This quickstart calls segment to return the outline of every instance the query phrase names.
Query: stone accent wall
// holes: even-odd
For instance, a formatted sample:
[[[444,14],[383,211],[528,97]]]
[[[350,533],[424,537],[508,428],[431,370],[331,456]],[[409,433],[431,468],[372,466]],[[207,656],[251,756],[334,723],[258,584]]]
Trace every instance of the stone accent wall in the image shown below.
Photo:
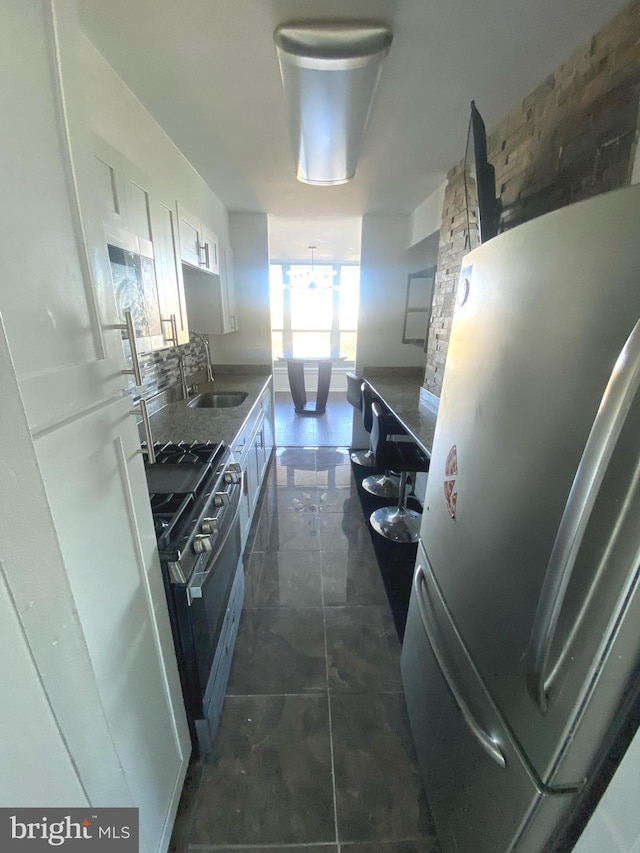
[[[488,157],[496,171],[496,188],[502,204],[501,229],[505,230],[549,211],[629,183],[637,141],[640,94],[640,0],[635,0],[585,44],[576,51],[513,110],[488,136]],[[435,395],[440,394],[455,301],[455,294],[462,258],[478,241],[475,200],[471,197],[468,228],[463,168],[461,161],[449,171],[445,195],[424,386]]]

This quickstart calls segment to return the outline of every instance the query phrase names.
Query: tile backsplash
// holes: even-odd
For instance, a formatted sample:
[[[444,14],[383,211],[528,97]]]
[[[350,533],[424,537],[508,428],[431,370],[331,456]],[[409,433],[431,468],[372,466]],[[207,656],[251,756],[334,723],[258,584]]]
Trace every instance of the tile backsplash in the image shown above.
[[[205,343],[206,335],[196,332],[190,332],[190,340],[188,344],[173,346],[140,355],[140,364],[143,380],[143,398],[150,401],[148,405],[149,414],[161,408],[168,402],[179,398],[181,394],[178,352],[183,355],[187,382],[199,371],[206,370],[207,362]],[[138,400],[140,396],[131,375],[126,391],[134,400]]]

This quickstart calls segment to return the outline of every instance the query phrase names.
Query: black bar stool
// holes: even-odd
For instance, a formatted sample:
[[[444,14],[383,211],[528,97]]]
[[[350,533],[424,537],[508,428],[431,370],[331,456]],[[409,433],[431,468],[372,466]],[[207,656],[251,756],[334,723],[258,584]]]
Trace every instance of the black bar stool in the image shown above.
[[[373,474],[363,479],[361,484],[364,490],[377,497],[390,498],[397,498],[399,495],[401,476],[390,470],[384,470],[382,474]],[[379,410],[379,414],[376,421],[378,433],[377,443],[386,442],[388,435],[407,435],[406,431],[395,416],[380,402],[376,400],[376,405]],[[375,443],[372,430],[371,445],[375,453]],[[408,486],[410,493],[414,487]]]
[[[402,435],[384,434],[380,429],[379,422],[383,414],[379,404],[372,402],[372,444],[376,459],[380,467],[401,472],[398,502],[396,506],[383,507],[376,510],[370,515],[370,523],[374,530],[385,538],[401,543],[413,543],[418,541],[422,514],[407,508],[407,480],[409,472],[429,471],[429,459],[416,442],[406,434]]]
[[[362,378],[352,373],[346,373],[347,383],[347,400],[354,408],[359,410],[362,414],[363,424],[366,431],[371,434],[371,424],[372,420],[371,411],[371,401],[375,398],[367,385],[363,382]],[[371,446],[366,450],[359,450],[353,451],[350,455],[351,460],[356,464],[366,467],[376,467],[375,457]]]

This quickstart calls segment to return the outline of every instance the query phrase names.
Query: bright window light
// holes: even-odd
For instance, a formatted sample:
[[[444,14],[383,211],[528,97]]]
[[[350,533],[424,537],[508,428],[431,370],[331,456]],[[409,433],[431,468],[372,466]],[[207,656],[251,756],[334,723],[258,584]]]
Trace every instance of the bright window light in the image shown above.
[[[346,356],[348,361],[355,361],[359,292],[359,265],[338,263],[311,266],[303,264],[270,264],[270,292],[273,359],[287,355],[298,357],[313,357]]]

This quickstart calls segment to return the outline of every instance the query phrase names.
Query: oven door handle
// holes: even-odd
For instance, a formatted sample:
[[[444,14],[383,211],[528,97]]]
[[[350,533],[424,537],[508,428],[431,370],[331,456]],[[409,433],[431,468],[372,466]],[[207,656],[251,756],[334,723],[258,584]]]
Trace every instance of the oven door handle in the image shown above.
[[[219,556],[236,526],[240,515],[244,473],[242,472],[238,483],[239,487],[236,491],[236,505],[232,519],[227,528],[220,543],[216,548],[209,556],[206,570],[202,572],[194,573],[187,586],[187,595],[190,606],[194,598],[202,598],[203,593],[202,589],[209,575]]]

